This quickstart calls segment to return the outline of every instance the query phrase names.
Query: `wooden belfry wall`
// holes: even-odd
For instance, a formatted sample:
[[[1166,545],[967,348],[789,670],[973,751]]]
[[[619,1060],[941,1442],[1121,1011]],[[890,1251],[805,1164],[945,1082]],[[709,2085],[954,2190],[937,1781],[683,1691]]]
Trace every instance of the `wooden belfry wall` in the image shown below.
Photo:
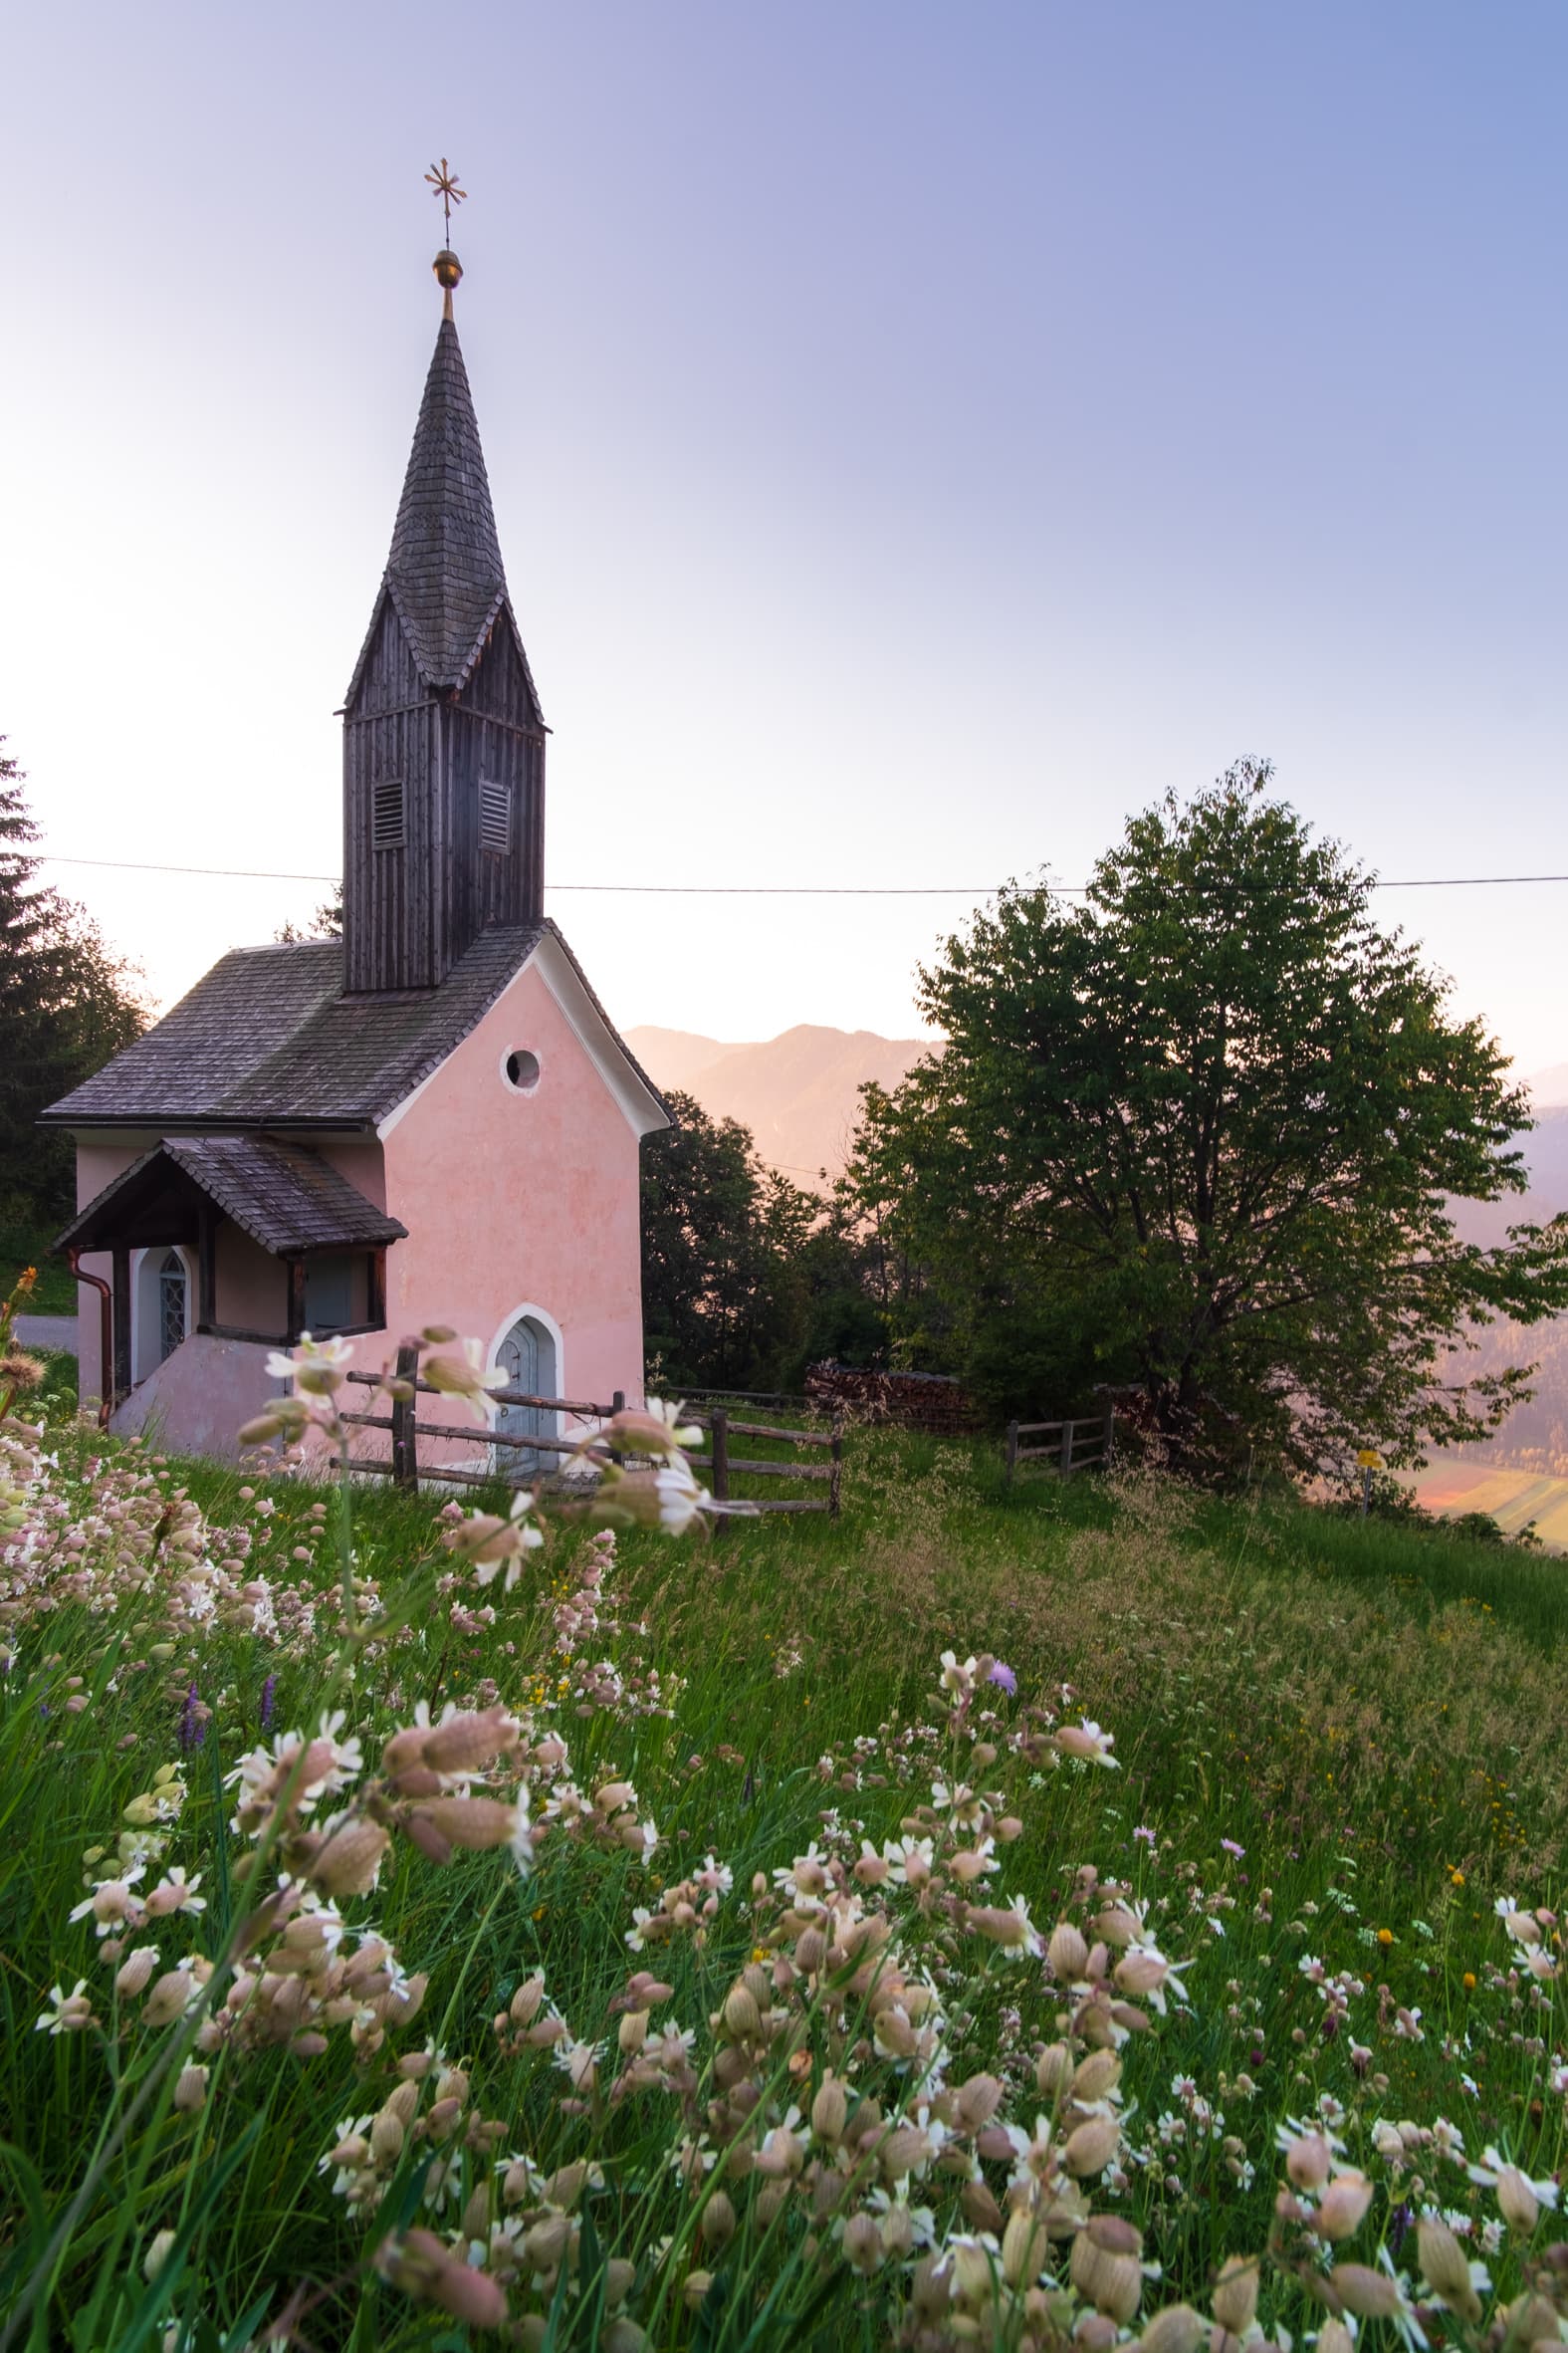
[[[508,612],[502,611],[467,685],[448,694],[432,695],[419,675],[390,596],[385,596],[355,698],[344,714],[344,927],[346,988],[354,992],[435,987],[487,925],[536,923],[543,914],[545,739]],[[505,853],[481,844],[480,782],[505,789],[511,818]],[[376,847],[376,790],[401,786],[401,840]]]

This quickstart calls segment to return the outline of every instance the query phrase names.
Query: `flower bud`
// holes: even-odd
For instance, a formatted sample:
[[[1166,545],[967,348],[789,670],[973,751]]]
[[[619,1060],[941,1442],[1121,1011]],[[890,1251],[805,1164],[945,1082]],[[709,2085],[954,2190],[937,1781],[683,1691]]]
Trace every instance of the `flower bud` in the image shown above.
[[[959,2299],[967,2304],[989,2302],[993,2292],[992,2256],[986,2247],[971,2241],[960,2241],[953,2249],[953,2281]]]
[[[1400,2293],[1397,2283],[1392,2277],[1369,2266],[1353,2263],[1342,2263],[1335,2266],[1329,2275],[1329,2283],[1345,2307],[1358,2317],[1370,2319],[1390,2319],[1399,2311]]]
[[[537,1975],[525,1981],[516,1991],[509,2005],[509,2014],[514,2024],[520,2027],[531,2025],[544,2000],[545,1984],[543,1976]]]
[[[956,2097],[956,2121],[962,2132],[973,2133],[981,2129],[994,2115],[1004,2096],[1004,2086],[997,2076],[982,2072],[973,2076],[959,2088]]]
[[[1418,2225],[1418,2259],[1423,2278],[1437,2296],[1473,2325],[1480,2317],[1480,2303],[1470,2280],[1468,2262],[1455,2235],[1445,2223],[1425,2218]]]
[[[1073,2129],[1062,2148],[1062,2162],[1065,2170],[1076,2178],[1086,2178],[1100,2173],[1116,2156],[1120,2139],[1119,2124],[1113,2119],[1096,2115]]]
[[[864,2276],[868,2276],[880,2268],[885,2257],[881,2235],[876,2219],[868,2213],[860,2212],[850,2217],[844,2228],[843,2252],[851,2267]]]
[[[647,2010],[633,2010],[622,2013],[617,2030],[617,2047],[622,2056],[633,2057],[643,2048],[648,2033],[649,2019]]]
[[[1141,2353],[1195,2353],[1200,2342],[1210,2332],[1202,2316],[1186,2303],[1178,2303],[1162,2310],[1149,2321],[1141,2337]]]
[[[754,2039],[761,2031],[761,2014],[757,2000],[750,1989],[743,1984],[738,1984],[730,1990],[723,2007],[724,2022],[731,2035],[738,2040]]]
[[[1239,2338],[1244,2336],[1255,2318],[1259,2285],[1259,2263],[1255,2257],[1232,2255],[1224,2263],[1211,2299],[1216,2318],[1230,2335]]]
[[[1044,2226],[1038,2217],[1021,2207],[1009,2216],[1003,2237],[1002,2266],[1004,2278],[1010,2287],[1017,2289],[1033,2282],[1043,2265],[1049,2245]]]
[[[176,2234],[173,2229],[163,2229],[156,2233],[150,2242],[143,2260],[143,2275],[149,2282],[156,2277],[166,2261],[175,2241]]]
[[[395,2114],[405,2128],[411,2123],[417,2111],[419,2095],[417,2080],[406,2079],[398,2082],[383,2104],[383,2112]]]
[[[379,1824],[365,1819],[355,1819],[330,1835],[312,1860],[307,1874],[314,1885],[332,1899],[349,1895],[366,1895],[375,1887],[383,1857],[390,1843],[389,1833]]]
[[[709,2199],[703,2211],[700,2227],[700,2234],[704,2245],[719,2253],[728,2244],[735,2235],[737,2220],[732,2202],[724,2190],[717,2190]]]
[[[384,2108],[373,2118],[369,2136],[370,2151],[378,2166],[391,2167],[401,2154],[405,2139],[404,2125],[396,2114]]]
[[[922,2126],[906,2124],[896,2127],[882,2144],[878,2154],[884,2176],[891,2184],[899,2181],[930,2156],[930,2138]]]
[[[1064,2043],[1059,2042],[1048,2046],[1038,2055],[1035,2067],[1036,2089],[1042,2097],[1053,2098],[1065,2091],[1073,2077],[1073,2062],[1069,2047]]]
[[[195,2113],[205,2105],[209,2068],[204,2064],[189,2062],[182,2068],[176,2083],[172,2104],[175,2110],[181,2113]]]
[[[433,1770],[445,1774],[478,1771],[498,1757],[514,1752],[520,1740],[520,1725],[504,1708],[497,1706],[481,1712],[460,1713],[448,1719],[425,1736],[422,1743],[423,1762]]]
[[[1124,2325],[1135,2315],[1142,2291],[1142,2270],[1135,2255],[1110,2251],[1097,2244],[1089,2230],[1083,2230],[1073,2237],[1069,2268],[1072,2282],[1077,2291],[1101,2313]]]
[[[1535,2230],[1539,2214],[1538,2202],[1528,2180],[1517,2168],[1505,2165],[1497,2176],[1496,2195],[1499,2212],[1510,2229],[1527,2237]]]
[[[1328,2179],[1331,2168],[1331,2150],[1325,2137],[1315,2130],[1294,2137],[1286,2151],[1285,2168],[1288,2178],[1297,2189],[1313,2192],[1320,2190]]]
[[[194,1983],[190,1972],[182,1967],[163,1974],[156,1982],[147,1997],[142,2009],[142,2023],[150,2029],[167,2025],[182,2014],[192,1999]]]
[[[834,2147],[842,2137],[847,2115],[847,2096],[842,2082],[834,2076],[826,2076],[813,2099],[810,2119],[813,2136]]]
[[[114,1987],[121,1998],[130,1999],[139,1995],[147,1985],[157,1961],[157,1949],[153,1946],[144,1946],[133,1951],[117,1970]]]
[[[1328,2317],[1321,2325],[1318,2338],[1318,2353],[1355,2353],[1354,2341],[1349,2330],[1339,2317]]]
[[[566,2214],[555,2213],[546,2216],[530,2228],[523,2236],[522,2245],[525,2258],[534,2269],[547,2272],[556,2270],[567,2252],[572,2236],[571,2219]]]
[[[508,2307],[504,2291],[490,2275],[453,2256],[443,2265],[429,2292],[432,2301],[454,2318],[473,2328],[499,2329],[508,2319]]]
[[[1087,1964],[1089,1948],[1080,1931],[1070,1922],[1060,1922],[1052,1932],[1047,1948],[1047,1956],[1052,1972],[1058,1981],[1065,1982],[1081,1980]]]
[[[1317,2227],[1321,2235],[1332,2241],[1337,2241],[1354,2234],[1366,2216],[1373,2195],[1372,2186],[1361,2173],[1347,2169],[1332,2180],[1323,2192],[1318,2205]]]
[[[1120,2081],[1121,2061],[1115,2051],[1102,2049],[1093,2052],[1078,2065],[1072,2076],[1072,2092],[1074,2100],[1085,2106],[1091,2105],[1108,2096]]]

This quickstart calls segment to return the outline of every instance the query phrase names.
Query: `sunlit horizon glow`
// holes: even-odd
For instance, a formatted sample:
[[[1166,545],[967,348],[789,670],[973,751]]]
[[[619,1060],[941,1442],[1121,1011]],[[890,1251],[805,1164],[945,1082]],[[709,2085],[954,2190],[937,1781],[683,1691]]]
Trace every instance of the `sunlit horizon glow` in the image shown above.
[[[53,851],[126,861],[337,870],[339,705],[378,584],[441,299],[428,272],[443,226],[422,174],[444,153],[470,194],[451,227],[466,273],[456,301],[515,604],[551,726],[549,873],[561,880],[903,883],[1083,876],[1134,809],[1264,753],[1286,798],[1382,873],[1564,870],[1564,317],[1554,302],[1565,193],[1556,121],[1568,21],[1544,3],[1481,19],[1456,5],[1078,9],[1008,0],[975,18],[929,4],[668,9],[457,6],[439,23],[400,3],[239,18],[174,5],[133,21],[93,1],[14,26],[13,247],[25,251],[26,320],[5,381],[0,718]],[[915,1035],[912,969],[964,915],[959,901],[560,896],[548,900],[616,1020],[761,1041],[802,1021]],[[1558,965],[1568,888],[1385,894],[1379,916],[1405,924],[1526,1070],[1567,1060]],[[223,951],[309,915],[322,886],[54,869],[169,1003]]]

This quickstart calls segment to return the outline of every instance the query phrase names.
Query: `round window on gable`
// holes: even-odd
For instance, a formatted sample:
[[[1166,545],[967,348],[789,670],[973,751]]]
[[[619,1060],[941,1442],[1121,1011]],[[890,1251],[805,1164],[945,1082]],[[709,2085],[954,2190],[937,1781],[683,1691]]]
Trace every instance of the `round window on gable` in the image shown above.
[[[517,1091],[530,1094],[537,1086],[542,1072],[539,1059],[531,1050],[515,1049],[508,1053],[503,1066],[506,1082]]]

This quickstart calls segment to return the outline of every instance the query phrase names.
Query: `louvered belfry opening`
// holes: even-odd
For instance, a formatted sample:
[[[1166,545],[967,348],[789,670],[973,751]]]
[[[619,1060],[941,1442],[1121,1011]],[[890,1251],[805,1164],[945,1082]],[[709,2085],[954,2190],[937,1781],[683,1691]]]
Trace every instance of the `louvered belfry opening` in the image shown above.
[[[344,984],[350,994],[436,988],[485,928],[539,922],[543,915],[546,729],[510,601],[473,404],[454,323],[443,319],[425,387],[385,573],[344,710]]]

